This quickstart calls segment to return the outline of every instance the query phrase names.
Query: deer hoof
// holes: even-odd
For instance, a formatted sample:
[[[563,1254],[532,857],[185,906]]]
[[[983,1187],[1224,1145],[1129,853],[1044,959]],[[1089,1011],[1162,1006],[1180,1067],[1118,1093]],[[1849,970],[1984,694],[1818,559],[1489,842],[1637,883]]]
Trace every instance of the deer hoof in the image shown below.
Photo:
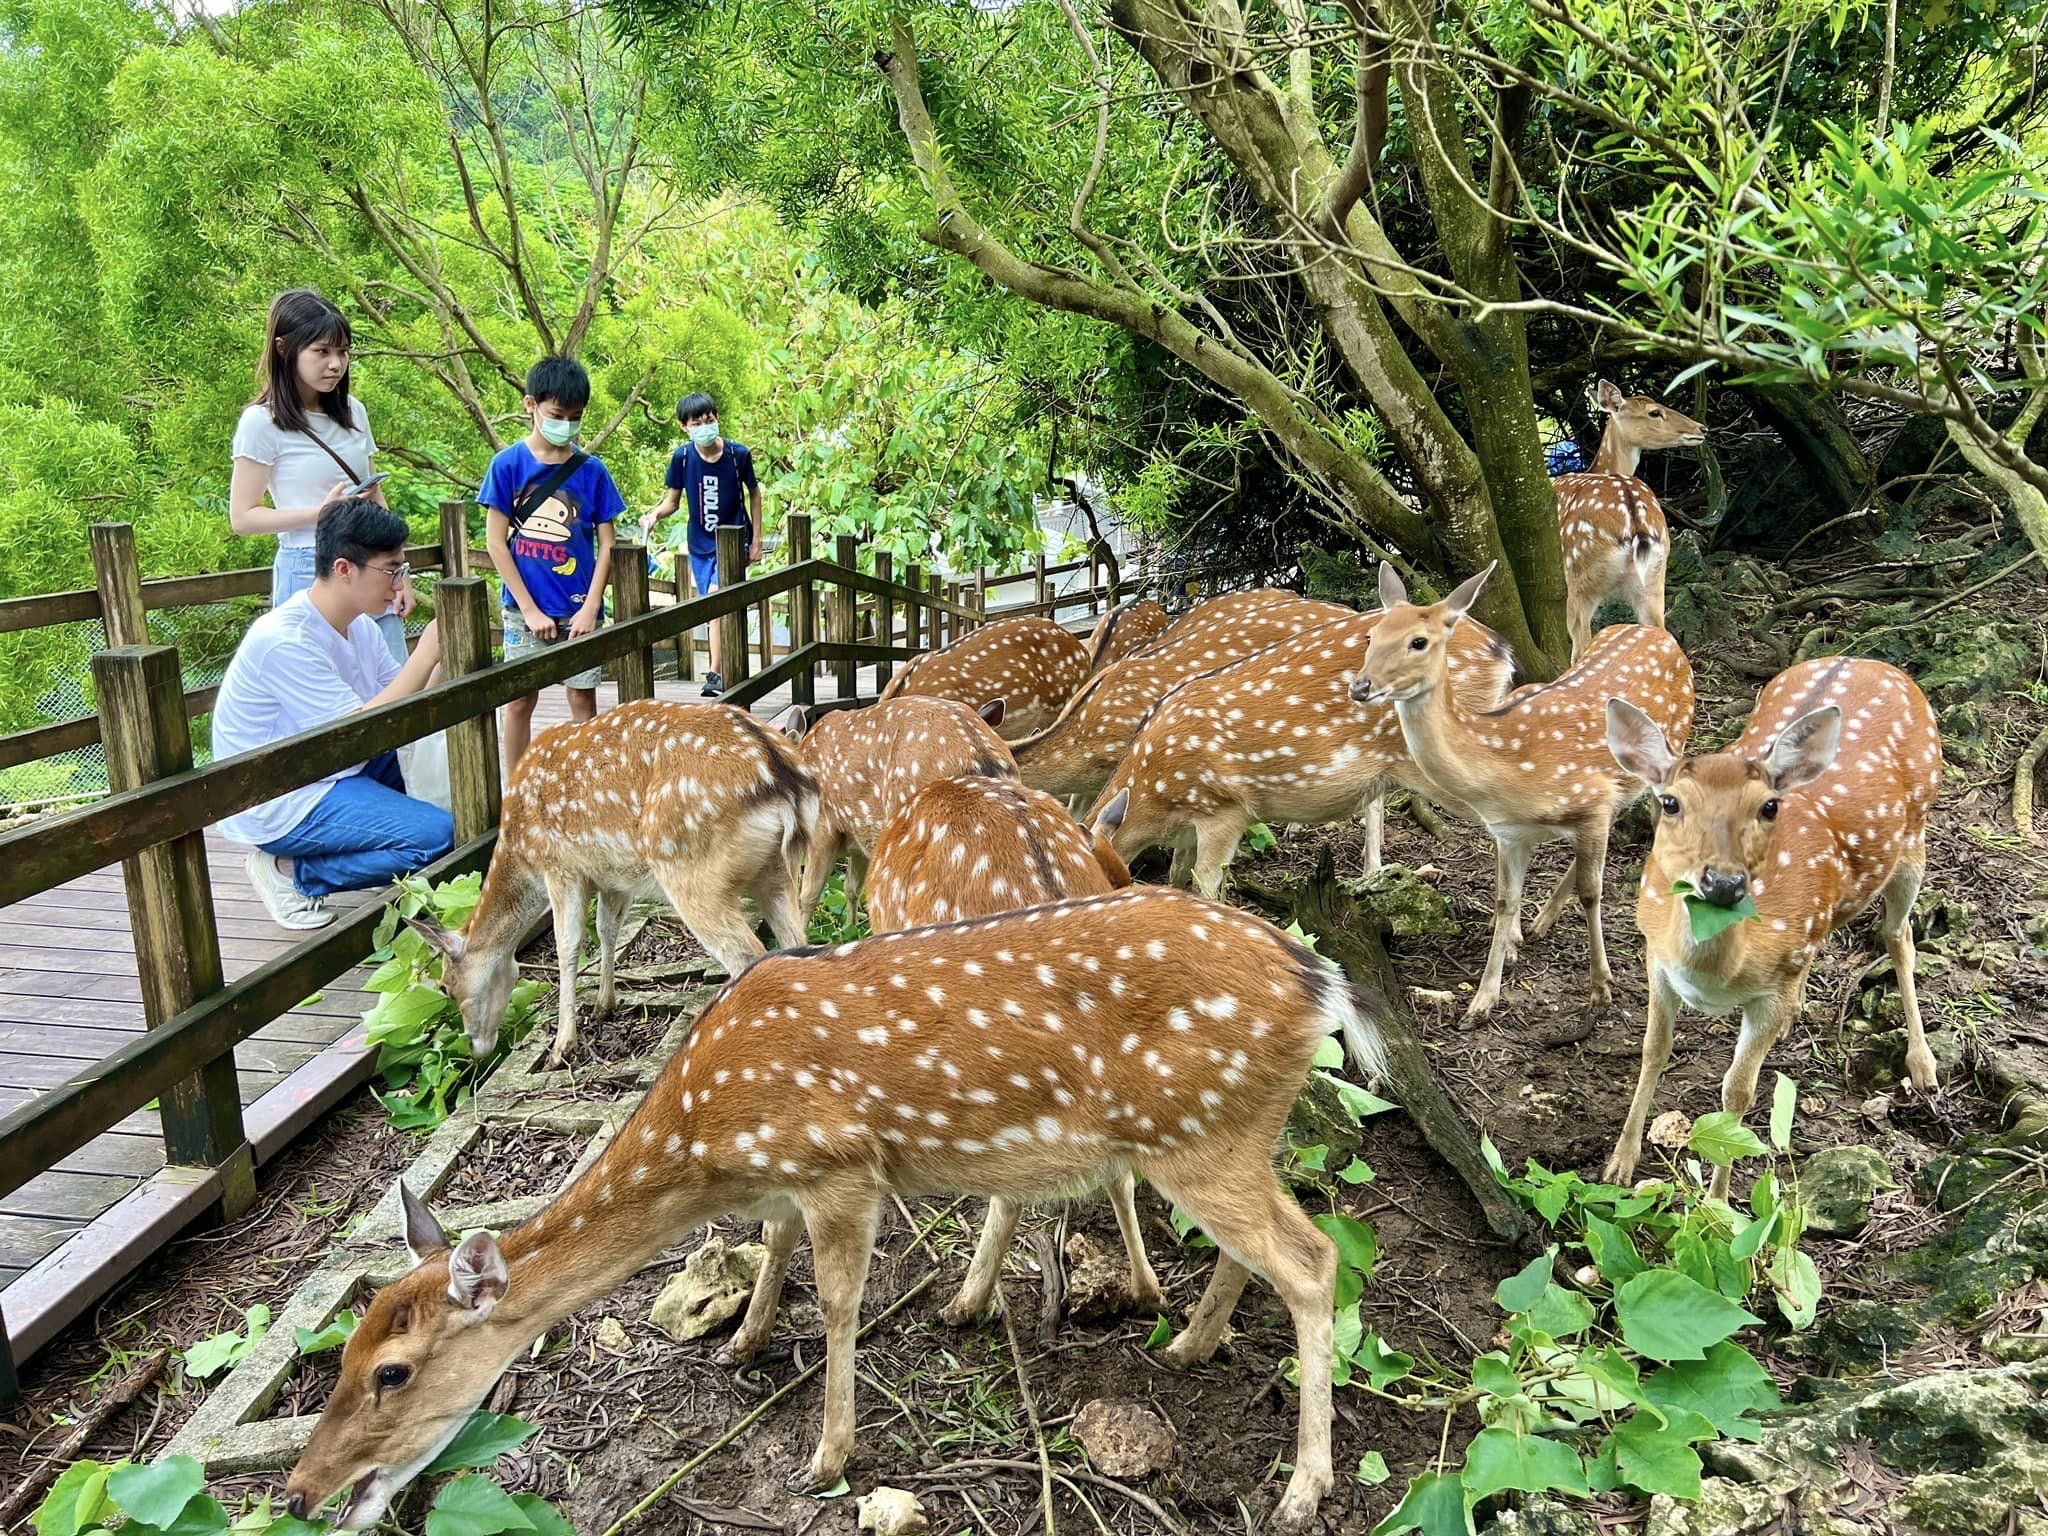
[[[785,1483],[788,1491],[799,1496],[815,1496],[824,1494],[843,1479],[843,1464],[820,1466],[815,1458],[809,1467],[791,1476]]]
[[[1601,1178],[1604,1183],[1626,1187],[1632,1184],[1639,1154],[1634,1151],[1624,1153],[1618,1146],[1604,1166]]]
[[[1939,1087],[1939,1069],[1931,1052],[1923,1043],[1917,1051],[1908,1050],[1906,1064],[1910,1085],[1918,1092],[1931,1095]]]
[[[1162,1288],[1154,1281],[1150,1286],[1132,1285],[1130,1289],[1131,1297],[1128,1310],[1140,1313],[1162,1314],[1167,1310],[1167,1299]]]
[[[947,1325],[961,1327],[983,1322],[995,1314],[996,1308],[992,1302],[984,1302],[978,1305],[963,1293],[957,1296],[942,1309],[941,1318]]]
[[[1158,1358],[1171,1369],[1186,1370],[1207,1363],[1214,1351],[1214,1345],[1207,1351],[1197,1350],[1188,1329],[1184,1329],[1158,1351]]]
[[[1321,1501],[1329,1483],[1329,1478],[1304,1480],[1298,1476],[1290,1484],[1276,1506],[1269,1524],[1270,1529],[1285,1536],[1296,1536],[1312,1527]]]

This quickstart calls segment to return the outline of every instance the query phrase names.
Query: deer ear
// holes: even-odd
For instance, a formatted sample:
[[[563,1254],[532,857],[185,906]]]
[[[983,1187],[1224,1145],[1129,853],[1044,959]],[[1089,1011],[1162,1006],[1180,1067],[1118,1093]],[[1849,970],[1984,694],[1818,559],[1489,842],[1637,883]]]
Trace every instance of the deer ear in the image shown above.
[[[1408,601],[1408,594],[1404,583],[1389,561],[1384,561],[1379,565],[1378,580],[1378,594],[1382,610],[1390,610]]]
[[[437,923],[414,916],[403,919],[407,926],[447,959],[458,961],[464,957],[466,947],[463,931],[447,929]]]
[[[1487,580],[1499,564],[1495,561],[1456,588],[1446,601],[1446,616],[1454,626],[1470,609]]]
[[[1772,789],[1781,792],[1797,788],[1819,777],[1833,764],[1840,744],[1841,710],[1830,704],[1791,721],[1779,734],[1764,757],[1763,766]]]
[[[1596,401],[1602,411],[1611,414],[1619,411],[1626,404],[1626,397],[1616,385],[1604,379],[1599,381],[1596,390]]]
[[[1666,783],[1678,760],[1659,725],[1637,706],[1622,698],[1610,698],[1607,704],[1607,745],[1615,761],[1627,772],[1655,789]]]
[[[791,705],[777,715],[773,722],[773,728],[782,732],[792,740],[801,740],[808,727],[808,713],[801,705]]]
[[[405,1241],[414,1266],[424,1263],[428,1256],[447,1249],[450,1245],[442,1227],[422,1200],[413,1193],[402,1179],[399,1184]]]
[[[998,697],[983,704],[977,712],[982,721],[992,729],[1000,728],[1006,713],[1006,698]]]
[[[474,1313],[479,1321],[488,1314],[509,1287],[509,1270],[492,1233],[482,1231],[468,1235],[450,1256],[448,1294],[452,1301]]]
[[[1111,838],[1124,822],[1128,812],[1131,792],[1126,788],[1119,791],[1097,815],[1093,820],[1092,830],[1098,837]]]

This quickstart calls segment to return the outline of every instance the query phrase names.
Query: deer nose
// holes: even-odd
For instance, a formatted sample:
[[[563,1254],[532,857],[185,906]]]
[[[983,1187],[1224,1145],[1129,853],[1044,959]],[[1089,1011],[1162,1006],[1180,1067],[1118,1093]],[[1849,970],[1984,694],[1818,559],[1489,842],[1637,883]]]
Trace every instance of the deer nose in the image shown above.
[[[1745,870],[1725,871],[1707,867],[1702,869],[1698,889],[1703,899],[1716,906],[1733,907],[1743,899],[1747,891],[1747,874]]]
[[[306,1507],[307,1501],[304,1492],[293,1492],[288,1495],[286,1502],[287,1512],[295,1519],[305,1519],[307,1512]]]

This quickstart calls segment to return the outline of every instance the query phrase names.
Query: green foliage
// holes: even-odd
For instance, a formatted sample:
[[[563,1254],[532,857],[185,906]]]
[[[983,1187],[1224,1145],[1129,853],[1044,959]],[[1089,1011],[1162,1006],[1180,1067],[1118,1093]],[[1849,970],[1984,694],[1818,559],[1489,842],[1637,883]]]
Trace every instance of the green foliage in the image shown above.
[[[183,1351],[182,1357],[187,1375],[197,1380],[206,1380],[228,1368],[241,1363],[267,1331],[271,1316],[269,1306],[259,1303],[245,1310],[243,1327],[203,1339]]]
[[[1672,894],[1680,897],[1686,909],[1692,939],[1696,943],[1706,943],[1740,922],[1757,919],[1760,914],[1753,897],[1745,895],[1732,906],[1724,907],[1701,898],[1689,882],[1681,879],[1673,883]]]
[[[849,942],[870,936],[865,913],[847,899],[844,886],[844,868],[833,871],[824,888],[817,908],[811,918],[807,935],[809,942],[816,944],[836,944]]]
[[[321,1330],[309,1330],[302,1327],[294,1328],[294,1338],[299,1352],[303,1357],[343,1347],[361,1319],[353,1309],[345,1309]]]

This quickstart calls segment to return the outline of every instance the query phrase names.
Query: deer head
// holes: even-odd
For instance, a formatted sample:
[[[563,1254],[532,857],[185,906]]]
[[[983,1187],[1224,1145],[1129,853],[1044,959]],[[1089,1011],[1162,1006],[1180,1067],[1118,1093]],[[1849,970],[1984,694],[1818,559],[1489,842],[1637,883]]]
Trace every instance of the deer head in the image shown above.
[[[1404,583],[1389,563],[1382,562],[1379,573],[1379,598],[1386,615],[1370,634],[1364,663],[1350,690],[1355,701],[1366,704],[1404,701],[1416,698],[1444,684],[1448,673],[1447,644],[1452,633],[1465,617],[1494,567],[1494,563],[1459,586],[1448,598],[1429,606],[1411,605]]]
[[[1629,452],[1629,460],[1618,472],[1633,473],[1635,455],[1643,451],[1695,446],[1705,442],[1707,426],[1650,396],[1625,396],[1616,385],[1602,379],[1596,388],[1597,407],[1609,416],[1609,431]]]
[[[491,953],[469,951],[466,930],[448,930],[432,922],[409,916],[406,924],[442,956],[442,985],[460,1011],[473,1056],[480,1059],[494,1051],[518,976],[516,956],[510,947],[493,947]]]
[[[342,1529],[363,1530],[380,1521],[393,1499],[439,1455],[486,1396],[521,1340],[485,1326],[509,1285],[507,1266],[492,1234],[479,1231],[452,1248],[439,1223],[410,1190],[401,1184],[406,1241],[415,1266],[408,1275],[378,1293],[344,1347],[340,1376],[307,1446],[286,1482],[287,1508],[296,1518],[311,1519],[340,1488],[353,1488],[335,1521]]]
[[[1733,908],[1764,873],[1784,795],[1816,779],[1832,765],[1840,742],[1842,712],[1832,704],[1798,717],[1781,730],[1760,761],[1728,751],[1689,759],[1674,753],[1659,726],[1641,710],[1624,700],[1611,698],[1607,706],[1607,741],[1617,764],[1655,790],[1658,815],[1651,859],[1668,877],[1688,881],[1703,901]]]

